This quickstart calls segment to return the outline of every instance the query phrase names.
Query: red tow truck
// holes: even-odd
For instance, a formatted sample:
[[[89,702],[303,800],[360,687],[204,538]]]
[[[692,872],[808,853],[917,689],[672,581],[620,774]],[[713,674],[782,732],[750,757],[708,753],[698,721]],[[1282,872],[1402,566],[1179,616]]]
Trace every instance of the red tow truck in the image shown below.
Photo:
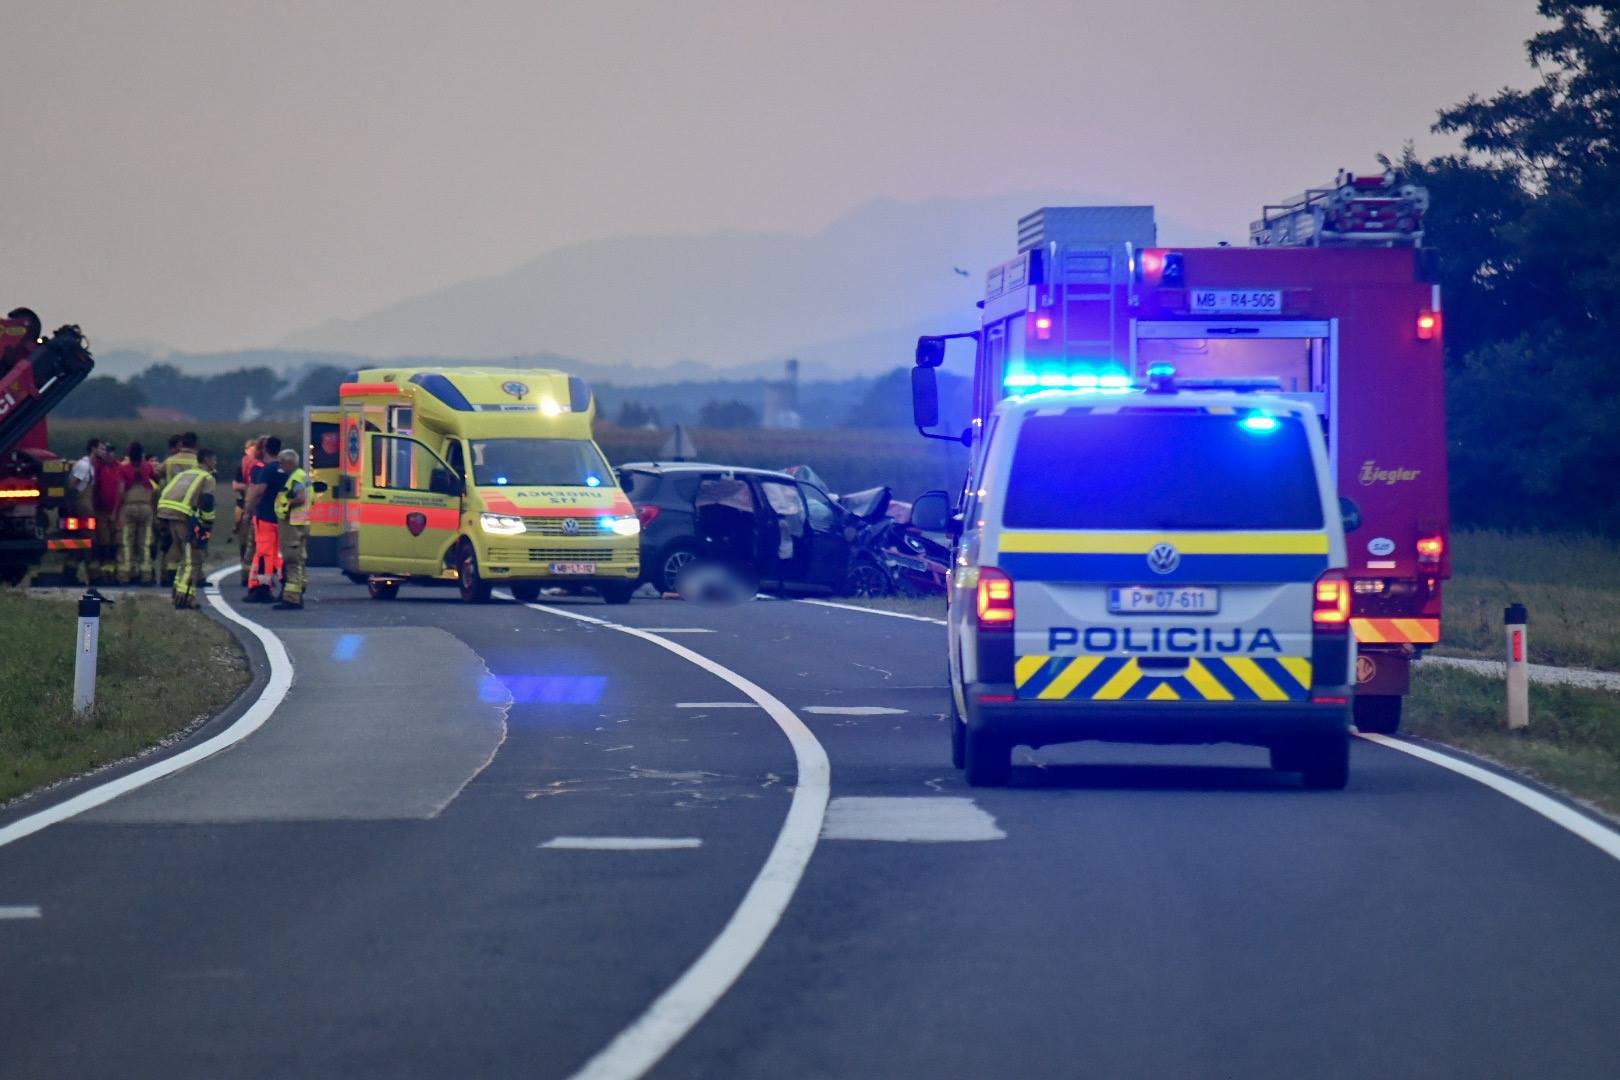
[[[16,308],[0,321],[0,582],[18,584],[47,552],[86,550],[93,545],[95,519],[72,515],[66,492],[69,463],[47,449],[46,414],[87,377],[95,364],[78,326],[63,326],[48,338],[42,338],[40,317],[27,308]]]
[[[917,426],[924,435],[973,443],[999,400],[1051,388],[1127,387],[1145,382],[1150,367],[1171,366],[1179,379],[1276,379],[1283,395],[1312,403],[1324,427],[1346,511],[1353,595],[1352,624],[1358,645],[1356,722],[1361,731],[1396,732],[1413,661],[1439,641],[1443,582],[1450,576],[1441,303],[1421,234],[1428,193],[1388,173],[1367,177],[1341,174],[1334,183],[1267,207],[1251,226],[1249,247],[1169,248],[1158,245],[1151,206],[1044,208],[1020,219],[1018,256],[990,270],[979,330],[920,338],[913,377]],[[930,432],[939,422],[934,376],[953,337],[976,343],[972,422],[960,436]],[[1130,447],[1120,447],[1120,462],[1129,463]]]

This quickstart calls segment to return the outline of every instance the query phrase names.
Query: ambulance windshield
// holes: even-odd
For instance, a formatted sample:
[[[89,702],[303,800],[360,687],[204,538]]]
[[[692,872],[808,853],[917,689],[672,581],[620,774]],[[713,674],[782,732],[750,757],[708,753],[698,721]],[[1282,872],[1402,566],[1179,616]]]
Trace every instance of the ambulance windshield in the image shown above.
[[[582,439],[508,438],[470,441],[472,456],[472,483],[479,486],[525,486],[598,487],[612,483],[607,465],[593,443]]]
[[[1125,530],[1265,530],[1322,528],[1323,515],[1307,433],[1297,419],[1257,412],[1216,415],[1197,410],[1144,410],[1028,417],[1019,432],[1002,519],[1006,528]]]

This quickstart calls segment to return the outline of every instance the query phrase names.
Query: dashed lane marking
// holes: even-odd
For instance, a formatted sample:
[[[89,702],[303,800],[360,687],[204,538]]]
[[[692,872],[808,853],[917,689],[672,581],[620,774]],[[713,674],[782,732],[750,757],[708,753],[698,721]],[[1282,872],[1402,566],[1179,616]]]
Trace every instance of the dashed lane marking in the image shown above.
[[[907,710],[894,708],[874,706],[805,706],[800,710],[807,713],[823,715],[866,716],[891,715],[903,715]]]
[[[743,973],[778,924],[796,890],[819,839],[829,797],[830,765],[824,749],[806,724],[781,701],[744,676],[676,642],[643,629],[610,623],[578,612],[536,603],[524,605],[546,614],[605,627],[648,641],[716,676],[763,708],[787,739],[795,757],[796,775],[785,820],[762,867],[723,929],[696,961],[641,1014],[574,1074],[575,1080],[635,1080],[653,1068],[710,1010]]]
[[[976,804],[973,799],[962,797],[841,797],[831,801],[822,830],[822,839],[925,843],[985,841],[1004,839],[1007,834],[997,826],[995,818]]]
[[[209,575],[205,598],[226,618],[245,627],[257,638],[264,650],[270,669],[270,675],[261,695],[224,731],[184,751],[91,788],[78,795],[0,828],[0,848],[59,822],[76,816],[187,767],[237,743],[260,728],[285,698],[292,684],[293,669],[286,650],[271,631],[239,614],[226,603],[216,587],[224,576],[238,573],[238,567],[230,565]]]
[[[613,851],[645,851],[691,849],[701,847],[701,838],[683,837],[658,837],[560,836],[539,845],[543,849]]]
[[[42,917],[42,908],[37,905],[0,905],[0,920],[11,920],[38,919]]]
[[[716,633],[715,629],[691,627],[684,628],[678,627],[646,627],[646,629],[659,634],[709,634]]]

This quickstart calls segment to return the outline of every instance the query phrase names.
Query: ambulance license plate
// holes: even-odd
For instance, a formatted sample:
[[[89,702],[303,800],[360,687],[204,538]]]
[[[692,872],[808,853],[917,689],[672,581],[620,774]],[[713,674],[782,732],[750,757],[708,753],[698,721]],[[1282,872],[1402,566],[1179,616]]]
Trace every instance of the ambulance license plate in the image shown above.
[[[550,568],[552,575],[593,575],[596,571],[596,563],[574,562],[552,563]]]
[[[1219,612],[1219,589],[1215,587],[1188,587],[1172,588],[1145,586],[1121,586],[1108,588],[1108,611],[1114,614],[1213,614]]]

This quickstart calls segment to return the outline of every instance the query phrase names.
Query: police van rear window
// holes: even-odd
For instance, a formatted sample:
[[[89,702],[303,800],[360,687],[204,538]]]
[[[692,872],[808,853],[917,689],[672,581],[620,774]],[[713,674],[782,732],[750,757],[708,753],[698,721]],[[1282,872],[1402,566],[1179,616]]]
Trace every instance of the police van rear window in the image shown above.
[[[1246,412],[1229,415],[1142,410],[1125,413],[1078,413],[1027,417],[1019,431],[1001,523],[1008,528],[1105,530],[1316,529],[1324,524],[1306,430],[1297,419],[1264,417]]]

